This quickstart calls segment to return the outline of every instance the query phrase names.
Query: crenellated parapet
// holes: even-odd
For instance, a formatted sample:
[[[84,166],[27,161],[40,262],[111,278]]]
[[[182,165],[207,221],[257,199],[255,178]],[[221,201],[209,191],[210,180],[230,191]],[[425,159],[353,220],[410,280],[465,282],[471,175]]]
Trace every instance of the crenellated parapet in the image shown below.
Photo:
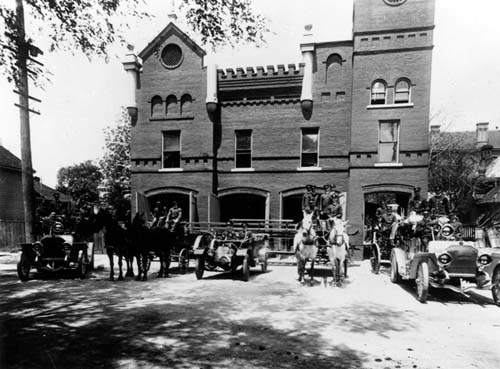
[[[286,65],[280,64],[275,67],[274,65],[240,68],[217,69],[217,74],[218,96],[221,102],[226,106],[228,102],[240,102],[244,104],[257,101],[274,103],[278,101],[285,102],[289,100],[294,103],[298,97],[300,97],[304,72],[305,64],[302,63],[298,64],[290,64]]]

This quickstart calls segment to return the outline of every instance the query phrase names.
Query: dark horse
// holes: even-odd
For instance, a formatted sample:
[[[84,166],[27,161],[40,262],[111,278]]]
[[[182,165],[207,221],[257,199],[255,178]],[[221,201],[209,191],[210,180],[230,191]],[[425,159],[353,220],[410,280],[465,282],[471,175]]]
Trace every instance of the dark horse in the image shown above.
[[[135,251],[136,259],[137,257],[138,273],[137,280],[145,281],[150,267],[151,261],[156,255],[159,258],[160,266],[158,277],[168,277],[170,262],[170,256],[172,245],[177,240],[177,235],[163,225],[148,227],[145,222],[143,214],[136,213],[132,221],[131,236],[132,247]]]
[[[110,274],[109,279],[114,281],[114,264],[113,255],[117,255],[118,259],[119,273],[118,280],[123,280],[122,260],[125,259],[127,267],[126,277],[133,277],[133,262],[134,252],[131,241],[130,228],[125,225],[121,225],[111,214],[107,209],[100,209],[95,216],[95,230],[98,231],[103,230],[105,247],[109,259],[110,269]]]

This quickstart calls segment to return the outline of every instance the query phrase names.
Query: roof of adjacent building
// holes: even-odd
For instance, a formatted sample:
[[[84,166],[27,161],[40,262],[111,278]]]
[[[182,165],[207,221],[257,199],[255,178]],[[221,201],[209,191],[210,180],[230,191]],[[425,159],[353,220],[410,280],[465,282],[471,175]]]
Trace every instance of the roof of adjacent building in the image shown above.
[[[21,160],[4,147],[0,145],[0,168],[12,169],[17,170],[21,170]]]
[[[48,186],[41,183],[39,179],[35,179],[34,188],[37,193],[42,197],[45,199],[49,199],[50,200],[54,199],[54,194],[59,194],[59,201],[66,202],[71,202],[71,196],[67,195],[56,190]]]

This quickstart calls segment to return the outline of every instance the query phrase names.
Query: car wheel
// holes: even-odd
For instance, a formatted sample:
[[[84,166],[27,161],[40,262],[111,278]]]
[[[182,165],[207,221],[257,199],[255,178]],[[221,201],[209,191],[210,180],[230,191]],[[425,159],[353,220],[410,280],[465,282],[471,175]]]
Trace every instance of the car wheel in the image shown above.
[[[178,265],[179,270],[181,274],[185,274],[188,272],[189,266],[189,261],[188,250],[185,248],[183,248],[180,252],[179,254]]]
[[[87,264],[86,262],[87,258],[85,254],[83,254],[81,258],[78,261],[78,271],[77,269],[78,277],[82,279],[83,279],[86,277],[87,271]]]
[[[497,266],[493,274],[492,281],[492,289],[491,287],[492,292],[492,296],[494,301],[496,305],[500,307],[500,266]]]
[[[20,260],[17,265],[17,271],[19,279],[24,282],[28,280],[31,267],[30,262],[24,251],[21,255],[21,256]]]
[[[396,256],[394,252],[393,252],[391,256],[391,264],[390,279],[392,283],[400,283],[401,279],[401,277],[398,270],[398,265]]]
[[[204,273],[205,267],[205,260],[204,255],[202,255],[196,259],[195,264],[195,273],[196,277],[198,280],[202,278]]]
[[[417,300],[423,303],[427,301],[428,290],[429,286],[429,274],[427,262],[423,261],[419,263],[417,270],[417,277],[415,281],[417,289]]]
[[[370,260],[371,264],[372,272],[375,274],[379,274],[380,270],[380,253],[377,244],[373,244],[372,247],[372,255]]]
[[[87,269],[91,271],[95,269],[94,256],[94,245],[92,245],[92,252],[90,261],[88,265]]]
[[[244,281],[248,281],[249,279],[250,272],[249,265],[249,256],[250,255],[246,254],[243,261],[242,268],[242,280]]]
[[[264,257],[264,259],[261,263],[261,269],[262,273],[266,273],[267,271],[268,263],[268,259],[267,252]]]

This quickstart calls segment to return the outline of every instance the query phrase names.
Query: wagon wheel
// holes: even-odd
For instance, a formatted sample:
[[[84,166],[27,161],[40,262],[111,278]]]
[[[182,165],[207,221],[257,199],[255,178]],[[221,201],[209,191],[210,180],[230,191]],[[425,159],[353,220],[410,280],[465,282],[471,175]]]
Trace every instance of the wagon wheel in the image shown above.
[[[178,267],[181,274],[185,274],[188,272],[189,266],[189,260],[188,249],[184,248],[180,251],[178,261]]]
[[[86,253],[83,253],[81,257],[78,261],[78,265],[77,274],[79,278],[84,279],[87,273],[87,265],[86,261],[87,259]]]
[[[497,266],[493,274],[492,283],[492,296],[494,301],[496,305],[500,307],[500,266]]]
[[[401,277],[398,270],[398,267],[396,255],[394,252],[391,255],[391,264],[390,279],[392,283],[400,283],[401,279]]]
[[[202,255],[198,257],[195,262],[195,274],[197,279],[201,279],[203,276],[205,268],[205,257],[206,256]]]
[[[429,283],[429,274],[427,262],[423,261],[419,263],[417,270],[417,277],[415,281],[417,288],[417,300],[423,303],[426,302],[428,293]]]
[[[24,282],[28,280],[31,267],[30,262],[28,258],[25,253],[24,251],[21,255],[21,256],[20,260],[17,265],[17,271],[19,279]]]
[[[264,258],[264,259],[261,263],[261,269],[262,273],[266,273],[267,271],[268,261],[268,257],[267,253],[265,253]]]
[[[380,270],[380,265],[381,259],[380,250],[377,244],[375,243],[373,244],[372,245],[372,255],[370,259],[372,271],[375,274],[379,274]]]
[[[242,269],[242,280],[244,281],[248,281],[249,279],[250,272],[249,265],[249,256],[250,255],[246,254],[243,260]]]

